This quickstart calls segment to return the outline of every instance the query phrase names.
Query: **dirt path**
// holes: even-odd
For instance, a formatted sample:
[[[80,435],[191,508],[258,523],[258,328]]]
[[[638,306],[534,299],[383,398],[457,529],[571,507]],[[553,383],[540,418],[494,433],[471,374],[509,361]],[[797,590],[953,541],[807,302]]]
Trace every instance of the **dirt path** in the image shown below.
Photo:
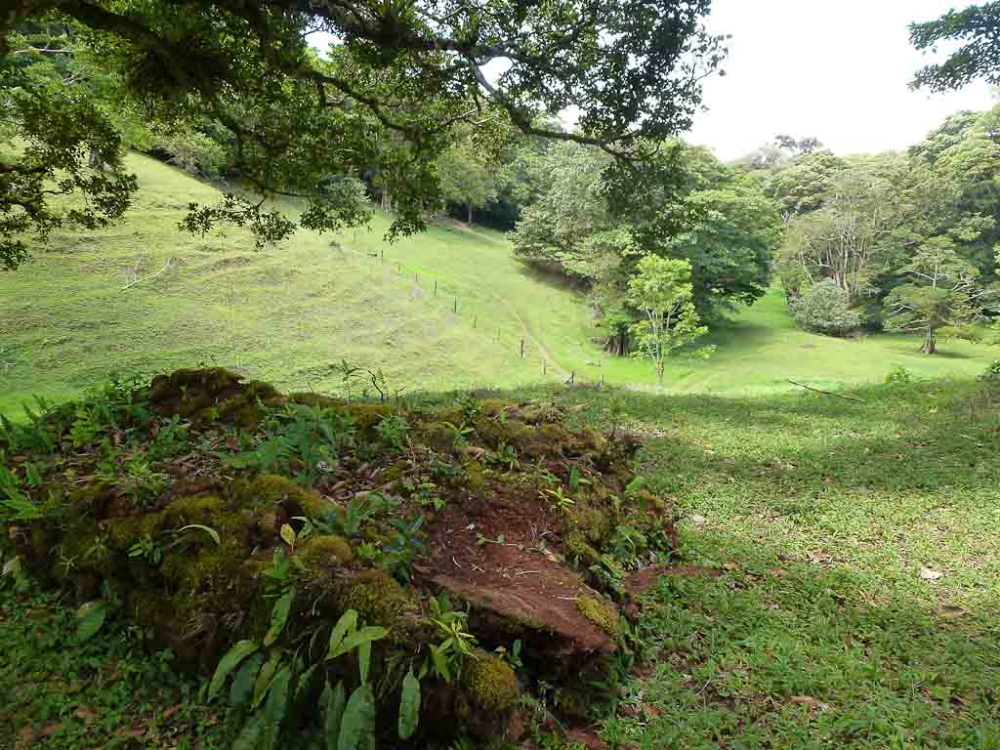
[[[528,326],[520,315],[516,308],[512,305],[502,296],[493,291],[492,294],[515,318],[522,329],[525,340],[537,348],[554,372],[564,379],[570,377],[570,371],[563,367],[539,339],[535,337]]]

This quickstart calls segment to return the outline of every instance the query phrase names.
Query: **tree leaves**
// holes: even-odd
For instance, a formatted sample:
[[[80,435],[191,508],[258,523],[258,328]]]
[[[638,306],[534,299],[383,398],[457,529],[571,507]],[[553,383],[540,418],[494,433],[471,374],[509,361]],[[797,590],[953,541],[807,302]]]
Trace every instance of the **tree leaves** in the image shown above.
[[[411,670],[404,678],[400,702],[398,724],[398,736],[404,740],[409,739],[414,733],[418,725],[421,701],[420,682]]]
[[[247,657],[259,649],[259,644],[251,640],[241,640],[232,646],[221,659],[209,685],[208,700],[212,701],[218,693],[229,674]]]

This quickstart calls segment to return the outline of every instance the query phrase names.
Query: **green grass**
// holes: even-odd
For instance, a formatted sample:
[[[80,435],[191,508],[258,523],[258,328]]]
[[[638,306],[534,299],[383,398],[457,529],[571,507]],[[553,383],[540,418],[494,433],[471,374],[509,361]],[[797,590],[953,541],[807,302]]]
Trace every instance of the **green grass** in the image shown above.
[[[625,714],[605,727],[607,736],[634,739],[644,748],[1000,748],[1000,491],[1000,387],[928,382],[851,390],[864,404],[809,394],[736,399],[704,396],[624,395],[632,424],[648,438],[639,460],[654,489],[673,498],[680,515],[685,561],[722,568],[721,578],[665,578],[649,595],[641,632],[657,653],[651,675],[628,686]],[[584,420],[605,420],[608,396],[577,389],[558,398],[564,406],[584,405]],[[920,577],[924,568],[944,574],[935,581]]]
[[[479,386],[508,387],[562,380],[575,371],[577,379],[649,387],[655,382],[648,361],[607,358],[593,339],[600,334],[582,297],[566,286],[545,278],[512,259],[509,242],[500,234],[449,223],[391,245],[382,240],[390,220],[378,213],[368,227],[331,237],[302,230],[284,245],[256,253],[245,230],[199,238],[176,229],[188,201],[213,202],[215,190],[160,162],[134,155],[128,161],[140,179],[140,193],[126,222],[102,232],[54,234],[50,246],[17,272],[0,276],[0,413],[15,414],[17,405],[33,393],[61,400],[105,380],[111,371],[158,372],[203,362],[223,364],[290,390],[338,391],[341,379],[330,368],[342,359],[386,372],[392,388],[435,390]],[[893,365],[902,365],[924,376],[979,374],[998,349],[946,342],[937,357],[920,356],[915,339],[881,336],[845,342],[796,331],[777,290],[710,337],[719,350],[708,362],[682,357],[668,365],[668,389],[680,392],[765,393],[790,390],[789,376],[823,387],[881,380]],[[173,264],[164,274],[122,292],[129,269],[140,264],[142,277],[152,277],[171,258]]]
[[[148,635],[116,618],[101,635],[81,644],[76,635],[77,622],[74,610],[56,596],[33,589],[21,594],[4,587],[0,591],[0,643],[0,749],[55,748],[62,750],[153,748],[185,750],[222,748],[220,719],[196,701],[197,681],[174,672],[170,652],[150,652],[143,644]]]

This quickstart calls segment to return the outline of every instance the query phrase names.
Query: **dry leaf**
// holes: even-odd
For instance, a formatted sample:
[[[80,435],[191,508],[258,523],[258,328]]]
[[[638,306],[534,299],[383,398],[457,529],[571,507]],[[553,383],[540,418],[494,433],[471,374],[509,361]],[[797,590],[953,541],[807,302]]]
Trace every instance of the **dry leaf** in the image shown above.
[[[823,552],[807,552],[807,558],[810,563],[817,564],[821,564],[829,562],[830,556]]]
[[[934,612],[934,614],[945,619],[957,619],[969,615],[969,612],[960,607],[947,605],[937,608]]]
[[[732,562],[727,562],[723,564],[723,568],[728,571],[736,571],[738,566]]]
[[[695,526],[700,526],[704,525],[706,521],[705,517],[701,515],[696,514],[690,517]]]
[[[937,580],[943,577],[944,573],[926,567],[922,567],[919,574],[921,579],[933,581],[933,580]]]
[[[811,696],[794,696],[790,698],[790,703],[798,705],[805,705],[811,710],[818,709],[822,711],[827,711],[829,708],[829,704],[824,703]]]
[[[787,573],[786,569],[780,568],[774,568],[769,571],[772,576],[776,578],[783,578]]]

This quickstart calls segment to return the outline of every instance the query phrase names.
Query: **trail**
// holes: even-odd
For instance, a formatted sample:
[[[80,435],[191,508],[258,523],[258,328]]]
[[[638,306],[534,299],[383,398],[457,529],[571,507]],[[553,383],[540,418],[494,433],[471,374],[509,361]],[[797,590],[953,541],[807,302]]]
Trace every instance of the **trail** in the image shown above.
[[[539,339],[536,338],[515,307],[504,297],[492,290],[491,291],[492,295],[513,315],[522,329],[526,341],[527,341],[539,350],[543,357],[558,375],[564,379],[570,377],[570,371],[564,368]]]

